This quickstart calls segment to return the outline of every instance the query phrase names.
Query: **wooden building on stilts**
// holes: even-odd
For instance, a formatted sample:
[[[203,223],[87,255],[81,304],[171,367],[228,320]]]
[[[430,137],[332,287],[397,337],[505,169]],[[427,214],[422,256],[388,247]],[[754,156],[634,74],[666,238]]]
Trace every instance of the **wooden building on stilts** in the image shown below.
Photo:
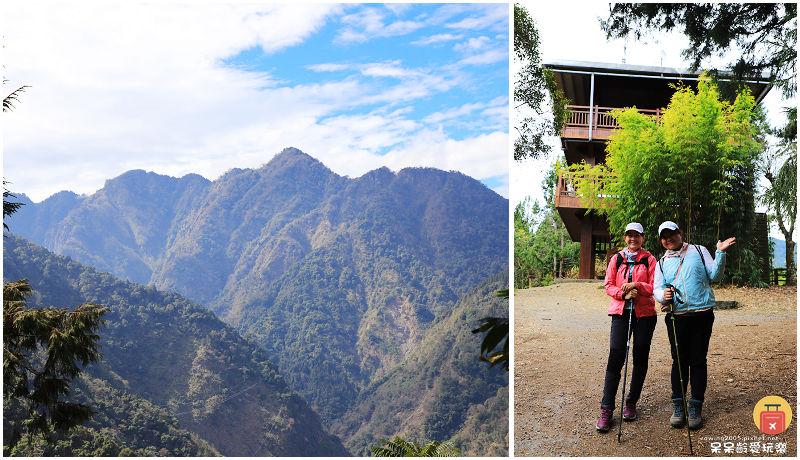
[[[553,71],[557,88],[562,90],[571,103],[569,107],[571,115],[561,134],[561,146],[568,166],[583,161],[592,166],[605,163],[605,146],[612,133],[619,128],[610,114],[612,110],[634,107],[641,112],[659,118],[675,92],[674,85],[680,82],[696,89],[700,73],[672,68],[621,64],[556,60],[542,64]],[[572,240],[580,243],[580,259],[578,279],[595,279],[595,262],[598,257],[604,260],[606,264],[617,248],[613,246],[608,223],[604,217],[588,212],[575,192],[568,174],[562,174],[558,182],[555,198],[556,208]],[[757,103],[764,99],[769,90],[768,81],[764,80],[747,82]],[[760,229],[758,238],[764,240],[759,246],[768,244],[768,237],[765,230]],[[769,260],[763,259],[762,273],[769,276]],[[765,222],[766,216],[757,217]]]

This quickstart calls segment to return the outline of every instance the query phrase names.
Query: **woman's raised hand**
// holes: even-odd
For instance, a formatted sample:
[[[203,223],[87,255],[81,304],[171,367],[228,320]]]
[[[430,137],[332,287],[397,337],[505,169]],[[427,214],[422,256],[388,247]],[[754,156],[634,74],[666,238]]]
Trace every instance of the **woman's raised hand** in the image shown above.
[[[735,242],[736,238],[732,237],[724,241],[718,241],[716,245],[717,250],[720,251],[724,252],[731,246],[736,243]]]

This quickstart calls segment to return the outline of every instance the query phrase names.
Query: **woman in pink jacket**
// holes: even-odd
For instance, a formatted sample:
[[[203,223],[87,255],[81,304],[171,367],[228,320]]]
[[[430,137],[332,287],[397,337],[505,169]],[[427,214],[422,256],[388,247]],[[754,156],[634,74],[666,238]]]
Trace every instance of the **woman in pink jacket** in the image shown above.
[[[633,336],[633,367],[630,385],[630,391],[626,399],[622,418],[629,421],[636,420],[636,407],[643,385],[647,371],[650,346],[657,320],[653,289],[656,260],[646,249],[642,248],[643,238],[643,226],[638,223],[631,223],[626,226],[624,240],[627,247],[611,258],[605,277],[605,290],[611,298],[608,314],[611,318],[610,349],[605,378],[600,418],[596,425],[597,430],[605,432],[609,430],[615,405],[617,391],[621,377],[621,372],[626,359],[629,328]],[[631,315],[632,305],[636,315]]]

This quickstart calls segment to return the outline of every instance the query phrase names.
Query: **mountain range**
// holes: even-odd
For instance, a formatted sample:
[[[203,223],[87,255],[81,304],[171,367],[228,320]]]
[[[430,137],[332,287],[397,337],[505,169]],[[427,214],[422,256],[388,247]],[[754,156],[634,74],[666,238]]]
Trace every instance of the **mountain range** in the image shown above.
[[[134,292],[178,293],[186,303],[206,305],[247,344],[256,345],[277,367],[289,390],[300,394],[320,416],[322,425],[338,436],[351,453],[360,455],[378,440],[403,433],[442,441],[472,432],[461,440],[475,455],[498,454],[507,446],[507,374],[477,362],[480,338],[469,333],[481,316],[507,316],[507,305],[489,295],[489,290],[506,288],[508,257],[508,201],[466,175],[427,168],[408,168],[395,173],[383,167],[355,179],[337,175],[309,155],[289,147],[257,169],[232,169],[213,182],[194,174],[176,178],[134,170],[112,179],[90,197],[63,191],[38,204],[19,196],[26,205],[6,222],[14,233],[52,251],[134,283]],[[506,421],[491,441],[477,441],[476,419],[502,424],[503,416]],[[427,399],[403,396],[401,388],[427,395]],[[202,435],[223,454],[232,455],[218,443]],[[169,398],[155,402],[169,405]]]
[[[772,266],[776,268],[786,268],[786,244],[785,240],[770,237],[770,242],[774,244],[774,257],[772,262]],[[796,268],[798,259],[797,249],[795,249],[795,264]]]

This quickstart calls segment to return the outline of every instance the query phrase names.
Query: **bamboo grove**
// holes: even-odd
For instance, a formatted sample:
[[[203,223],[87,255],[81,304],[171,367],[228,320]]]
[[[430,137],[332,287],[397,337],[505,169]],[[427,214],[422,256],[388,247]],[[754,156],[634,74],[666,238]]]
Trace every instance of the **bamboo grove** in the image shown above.
[[[645,246],[657,256],[663,252],[656,233],[659,224],[666,220],[673,220],[683,229],[687,242],[704,245],[713,249],[717,240],[735,236],[740,244],[730,250],[726,281],[738,284],[759,285],[760,271],[754,254],[755,198],[758,160],[763,150],[754,116],[758,113],[755,102],[747,87],[739,91],[732,104],[720,99],[717,85],[703,74],[698,82],[696,90],[683,84],[675,85],[676,91],[660,119],[639,113],[635,107],[612,112],[621,128],[610,139],[606,147],[606,164],[593,167],[584,163],[572,166],[565,173],[573,178],[573,184],[588,209],[608,216],[611,235],[619,238],[628,222],[639,222],[645,227]]]

